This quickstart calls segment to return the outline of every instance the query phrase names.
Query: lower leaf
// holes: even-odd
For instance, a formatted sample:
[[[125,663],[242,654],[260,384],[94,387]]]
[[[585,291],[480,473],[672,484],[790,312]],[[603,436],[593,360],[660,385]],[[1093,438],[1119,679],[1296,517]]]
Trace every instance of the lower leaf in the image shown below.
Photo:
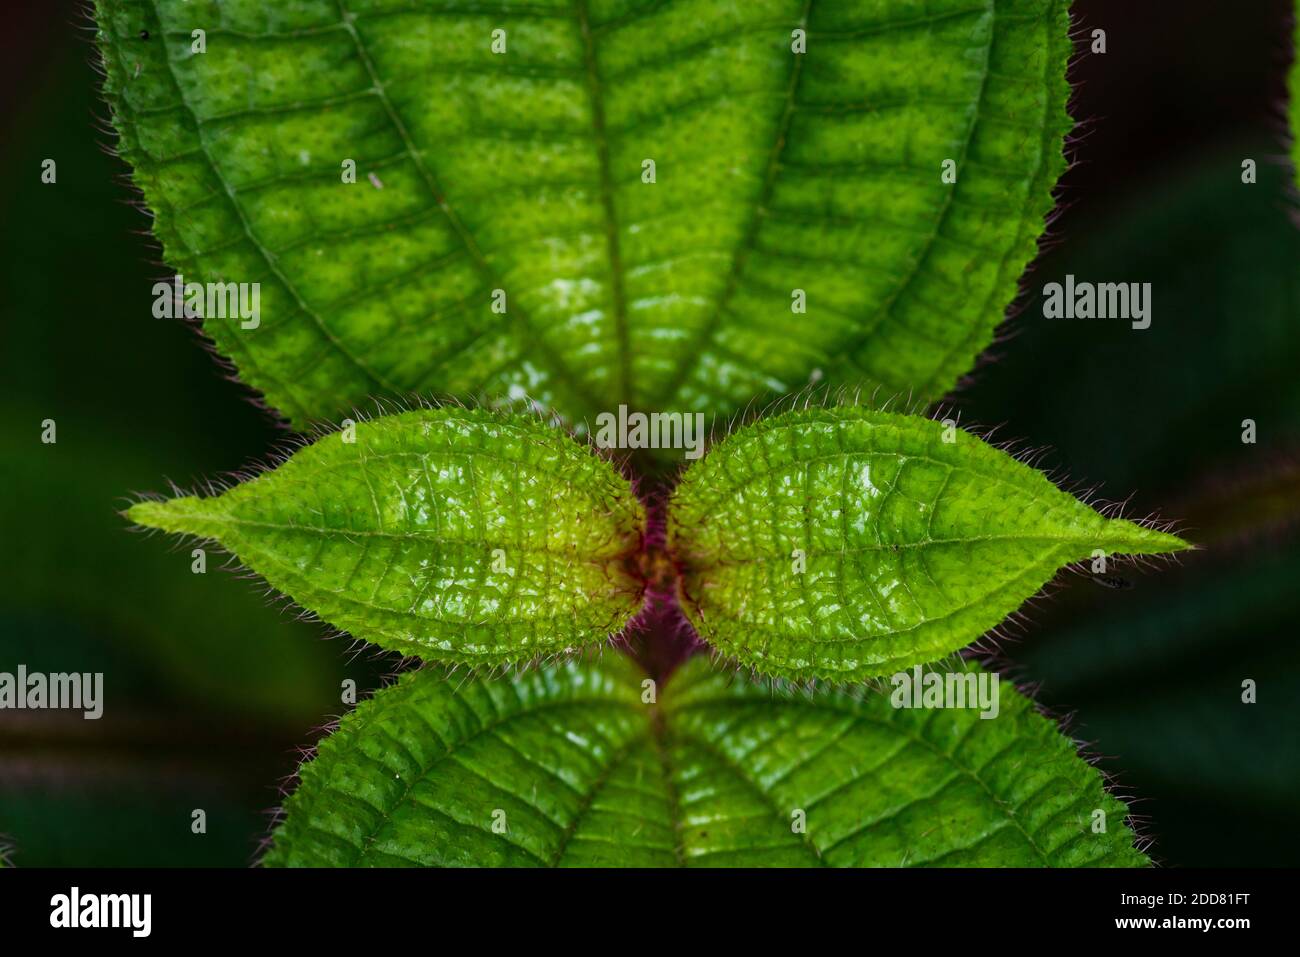
[[[264,863],[271,866],[1141,866],[1147,859],[1134,847],[1123,804],[1105,792],[1100,776],[1023,696],[971,663],[922,681],[928,686],[996,689],[995,705],[980,709],[893,706],[928,703],[919,687],[907,702],[900,675],[894,693],[838,692],[809,697],[715,672],[705,658],[691,659],[662,690],[623,657],[606,656],[600,663],[573,662],[506,680],[448,680],[437,669],[414,672],[358,707],[306,765]]]

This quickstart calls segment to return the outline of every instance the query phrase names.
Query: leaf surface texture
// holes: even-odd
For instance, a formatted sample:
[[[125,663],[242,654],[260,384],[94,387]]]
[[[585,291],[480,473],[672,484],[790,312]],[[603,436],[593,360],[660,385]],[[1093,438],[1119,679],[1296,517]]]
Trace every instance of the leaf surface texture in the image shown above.
[[[683,571],[679,589],[683,608],[701,635],[719,650],[758,671],[780,677],[855,680],[938,659],[969,644],[1007,617],[1066,565],[1097,556],[1172,553],[1188,546],[1176,537],[1123,520],[1107,518],[1059,489],[1040,473],[968,433],[925,418],[847,407],[794,411],[762,420],[736,431],[688,469],[669,506],[670,546]]]
[[[599,642],[620,629],[641,605],[642,585],[624,569],[624,560],[640,546],[645,513],[622,475],[565,433],[529,417],[452,407],[408,412],[357,424],[351,443],[345,431],[335,432],[300,450],[276,469],[213,497],[137,503],[128,515],[142,525],[216,539],[275,587],[330,624],[386,648],[432,660],[494,665],[525,661]]]
[[[124,155],[151,210],[167,261],[190,281],[261,282],[261,323],[256,329],[209,317],[204,328],[248,380],[296,424],[339,415],[374,393],[428,392],[543,401],[578,425],[617,405],[730,414],[758,394],[795,390],[810,380],[863,383],[924,400],[947,392],[990,339],[1035,248],[1064,159],[1069,24],[1066,0],[746,0],[535,0],[487,5],[453,0],[226,0],[96,0],[108,95]],[[193,52],[192,30],[206,30],[206,52]],[[507,314],[492,312],[494,290],[506,294]],[[356,183],[343,183],[343,161],[356,162]],[[806,296],[807,313],[793,312],[795,290]],[[797,31],[805,31],[806,53],[792,53]],[[655,161],[655,182],[642,181],[646,160]],[[496,30],[504,31],[505,53],[491,49]],[[951,160],[955,183],[940,175]]]
[[[1133,848],[1124,805],[1104,792],[1100,776],[1023,696],[1004,686],[999,717],[985,721],[973,710],[896,710],[885,693],[834,693],[814,698],[736,680],[696,657],[671,679],[655,705],[642,704],[642,676],[625,657],[606,656],[600,663],[574,662],[507,680],[448,680],[432,669],[407,675],[351,713],[306,766],[264,863],[273,866],[1141,866],[1146,858]],[[1105,833],[1093,833],[1094,810],[1108,817]],[[803,813],[806,829],[792,827],[796,810]],[[961,674],[977,675],[977,666],[963,664]]]

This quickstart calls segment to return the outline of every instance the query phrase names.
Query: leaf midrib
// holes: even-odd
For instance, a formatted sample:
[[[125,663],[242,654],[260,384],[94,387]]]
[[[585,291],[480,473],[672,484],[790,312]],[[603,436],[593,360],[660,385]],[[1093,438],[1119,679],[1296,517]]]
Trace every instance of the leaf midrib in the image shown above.
[[[542,865],[555,867],[563,861],[566,851],[601,792],[620,765],[639,746],[649,747],[658,756],[670,823],[674,836],[673,855],[680,866],[688,866],[681,837],[682,811],[677,797],[671,753],[674,743],[685,743],[706,753],[753,792],[773,815],[776,828],[784,827],[784,819],[772,795],[749,774],[714,745],[700,736],[665,727],[667,712],[658,705],[639,706],[607,697],[586,696],[537,704],[487,721],[464,738],[450,741],[424,720],[418,704],[409,709],[420,715],[420,723],[438,742],[443,750],[416,773],[407,777],[403,791],[387,810],[364,801],[378,817],[353,850],[349,866],[359,866],[375,850],[375,846],[406,804],[428,810],[412,800],[412,792],[447,760],[454,760],[471,742],[498,732],[516,722],[535,718],[545,713],[572,708],[623,708],[645,719],[645,730],[630,736],[610,754],[595,779],[580,793],[581,803],[567,823],[551,822],[562,829],[560,840],[549,860],[527,847],[482,827],[478,828],[524,853]],[[345,750],[329,756],[336,765],[357,752],[365,726],[356,726]],[[801,844],[821,867],[828,866],[806,833]],[[484,781],[486,785],[500,792],[502,787],[483,777],[477,769],[461,764],[462,768]],[[370,718],[382,726],[386,711],[403,702],[393,700],[384,711]],[[470,826],[440,811],[442,815],[460,826]],[[534,805],[533,810],[548,821],[552,818]],[[523,801],[522,796],[506,790],[512,799]]]
[[[467,250],[480,273],[492,288],[505,289],[505,284],[497,271],[486,258],[475,237],[449,202],[387,93],[367,48],[353,22],[356,16],[347,7],[344,0],[334,0],[343,26],[350,37],[389,119],[426,186],[458,238]],[[511,308],[519,328],[525,331],[532,347],[543,356],[559,382],[576,398],[591,408],[597,409],[602,406],[537,330],[527,311],[518,303],[518,297],[512,297]],[[479,338],[488,333],[486,328]]]
[[[266,563],[277,565],[285,580],[295,580],[308,587],[299,591],[300,595],[314,591],[329,596],[341,606],[339,615],[329,611],[324,614],[345,624],[350,632],[355,627],[342,616],[350,615],[349,606],[401,618],[410,618],[422,624],[435,625],[453,625],[468,628],[482,627],[495,629],[528,626],[537,634],[540,625],[560,620],[562,614],[572,614],[572,619],[563,618],[575,628],[585,626],[605,633],[605,639],[587,642],[595,646],[622,629],[640,607],[641,597],[634,589],[623,590],[612,588],[604,593],[586,594],[587,607],[551,610],[547,614],[529,618],[489,617],[480,621],[417,614],[413,611],[387,606],[337,590],[322,588],[305,575],[296,565],[269,551],[262,556]],[[390,641],[396,638],[406,645],[424,649],[428,645],[412,635],[395,635],[381,625],[363,621],[364,626],[378,634],[387,634]],[[598,600],[616,604],[620,598],[624,607],[614,611],[612,618],[593,615],[581,619],[577,612],[595,610]],[[506,659],[513,662],[530,660],[538,654],[538,648],[512,647],[505,652]],[[465,646],[452,651],[452,656],[461,659],[473,657],[477,654]],[[500,651],[476,652],[480,657],[501,658]],[[564,642],[572,640],[574,635],[560,635]],[[561,643],[557,638],[548,643],[552,646]],[[556,650],[561,651],[568,649],[567,644]],[[276,583],[277,589],[289,592]],[[602,621],[599,626],[588,623]],[[271,575],[262,575],[270,582]]]
[[[605,223],[605,238],[610,267],[610,293],[619,361],[618,397],[623,404],[630,402],[631,380],[631,359],[625,287],[612,173],[604,107],[604,95],[590,22],[587,0],[574,0],[574,8],[582,38],[586,80],[590,102],[593,138],[595,142],[598,160],[601,198]]]
[[[888,722],[875,717],[866,711],[839,706],[833,701],[816,701],[795,697],[783,699],[783,707],[797,707],[808,711],[838,714],[897,733],[939,757],[958,773],[966,775],[977,784],[988,798],[991,805],[1018,829],[1028,845],[1046,865],[1051,866],[1051,859],[1018,820],[1013,810],[1003,803],[979,775],[987,765],[974,770],[958,762],[955,756],[944,751],[915,732],[903,722]],[[766,708],[769,703],[736,697],[719,697],[693,699],[675,707],[684,710],[718,707]],[[995,758],[1020,741],[1013,737]],[[933,720],[936,711],[932,711],[925,720]]]
[[[549,556],[566,559],[571,563],[602,568],[619,562],[617,554],[603,560],[576,556],[570,552],[544,547],[526,546],[500,539],[463,540],[439,538],[434,535],[417,532],[403,533],[380,530],[356,530],[274,522],[236,517],[228,513],[209,512],[202,515],[203,519],[239,527],[256,527],[279,531],[302,532],[344,539],[359,537],[415,541],[449,549],[471,549],[497,545],[505,546],[512,551],[527,555]]]
[[[807,559],[879,552],[895,552],[941,545],[957,545],[987,542],[1012,542],[1041,543],[1057,545],[1085,545],[1096,544],[1100,539],[1100,534],[1086,537],[1042,535],[974,535],[964,538],[932,539],[914,542],[902,542],[895,544],[867,544],[860,546],[822,550],[806,550],[805,555]],[[790,557],[782,553],[739,558],[704,558],[709,568],[714,568],[789,563]],[[682,556],[688,561],[701,557],[704,550],[698,550]]]
[[[706,349],[714,338],[739,284],[741,274],[756,243],[766,207],[770,201],[796,105],[795,100],[798,87],[803,75],[803,64],[807,53],[797,54],[791,50],[792,65],[774,138],[761,186],[753,202],[750,218],[745,230],[733,251],[725,285],[707,321],[692,341],[677,369],[648,406],[660,409],[674,396],[697,367]],[[798,26],[806,32],[814,0],[804,0]]]
[[[404,775],[403,790],[384,808],[359,798],[373,818],[355,842],[331,831],[321,831],[353,867],[385,853],[375,847],[401,815],[436,813],[460,827],[475,827],[491,840],[499,840],[542,866],[563,864],[575,837],[615,772],[637,748],[650,747],[659,752],[666,820],[674,835],[673,852],[679,866],[708,860],[686,861],[681,837],[682,809],[675,799],[671,748],[692,747],[709,756],[714,771],[732,774],[772,813],[772,826],[780,831],[787,825],[775,787],[810,762],[802,759],[771,783],[721,748],[735,724],[757,716],[769,720],[773,702],[757,688],[736,690],[713,671],[698,670],[699,661],[682,676],[679,699],[669,681],[663,703],[643,706],[631,699],[633,675],[599,672],[595,688],[556,700],[511,690],[512,702],[489,694],[486,709],[463,700],[478,726],[463,736],[456,736],[456,722],[441,730],[428,722],[423,709],[448,695],[459,699],[459,690],[439,684],[429,695],[413,684],[414,696],[394,687],[334,751],[326,744],[315,760],[329,760],[331,768],[346,764],[350,757],[367,753],[362,746],[374,738],[368,727],[387,734],[390,715],[414,713],[422,730],[410,733],[427,734],[438,750],[423,763],[403,747],[416,772]],[[600,734],[606,745],[600,767],[581,788],[572,788],[580,800],[569,817],[558,819],[527,800],[527,792],[493,782],[477,767],[460,764],[487,787],[523,802],[560,832],[552,851],[536,850],[488,829],[483,822],[464,821],[439,808],[413,801],[411,794],[449,760],[456,761],[474,741],[494,734],[508,747],[519,749],[500,734],[503,727],[534,721],[550,726],[544,715],[573,709],[599,715],[631,717],[613,735]],[[986,778],[989,768],[1017,750],[1047,744],[1042,733],[1048,725],[1018,698],[1007,715],[1013,733],[976,765],[961,761],[966,738],[985,727],[976,720],[945,748],[927,738],[926,730],[941,712],[933,710],[914,723],[904,715],[875,713],[865,691],[813,699],[795,696],[781,699],[780,711],[836,716],[842,735],[856,725],[880,728],[898,743],[892,754],[911,746],[938,759],[950,772],[943,781],[970,780],[984,797],[989,811],[985,828],[975,839],[913,864],[930,864],[977,846],[1008,827],[1044,865],[1051,866],[1071,840],[1050,850],[1036,838],[1045,822],[1030,828],[1020,813],[1048,788],[1079,784],[1074,776],[1056,771],[1032,793],[1001,797]],[[802,845],[821,866],[830,866],[827,853],[925,799],[922,795],[822,847],[811,830],[802,837]],[[802,806],[812,808],[848,784],[870,784],[893,758],[885,753],[876,763]],[[302,817],[336,791],[336,774],[324,775],[310,805],[295,810],[306,835],[319,831]],[[567,677],[559,674],[558,684],[539,689],[545,696],[565,693]],[[1066,754],[1060,740],[1043,757],[1053,763]],[[1048,822],[1068,813],[1078,800],[1054,812]],[[420,861],[399,849],[396,856],[412,864]],[[541,773],[554,773],[547,765],[537,765]],[[701,724],[684,718],[696,714]],[[822,757],[829,744],[816,751]]]

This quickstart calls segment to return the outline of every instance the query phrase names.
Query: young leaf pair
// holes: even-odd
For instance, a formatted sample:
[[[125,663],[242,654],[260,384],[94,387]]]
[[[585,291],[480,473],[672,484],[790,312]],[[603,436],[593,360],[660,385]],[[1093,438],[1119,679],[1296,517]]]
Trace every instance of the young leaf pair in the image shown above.
[[[1102,515],[1053,486],[1045,477],[968,433],[926,419],[852,407],[790,411],[740,429],[687,469],[668,503],[668,553],[676,569],[680,606],[701,637],[724,655],[768,676],[849,682],[940,659],[976,639],[1021,605],[1065,565],[1098,555],[1165,553],[1187,547],[1172,535]],[[386,648],[441,663],[498,667],[573,652],[602,643],[625,626],[646,600],[638,558],[645,546],[646,512],[626,479],[590,449],[534,417],[449,406],[384,417],[317,440],[273,470],[215,497],[140,502],[128,514],[139,524],[216,539],[280,591],[340,630]]]

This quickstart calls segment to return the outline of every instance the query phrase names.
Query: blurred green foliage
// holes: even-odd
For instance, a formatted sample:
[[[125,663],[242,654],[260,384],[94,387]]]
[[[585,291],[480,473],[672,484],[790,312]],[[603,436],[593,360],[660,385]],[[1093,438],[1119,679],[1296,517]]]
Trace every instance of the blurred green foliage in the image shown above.
[[[1214,154],[1103,215],[1072,224],[1076,232],[1030,276],[1027,311],[1010,328],[1019,334],[1000,348],[1006,359],[987,368],[960,402],[964,420],[1003,425],[998,434],[1052,446],[1049,458],[1071,480],[1105,479],[1100,498],[1134,497],[1124,513],[1177,519],[1185,537],[1203,549],[1156,573],[1119,569],[1135,586],[1125,591],[1095,587],[1085,578],[1066,576],[1067,588],[1031,612],[1022,643],[1002,649],[1025,679],[1040,683],[1039,702],[1075,714],[1074,733],[1092,744],[1147,822],[1157,859],[1171,864],[1260,865],[1300,863],[1300,840],[1293,823],[1300,768],[1300,648],[1293,637],[1300,550],[1294,531],[1300,513],[1300,268],[1300,237],[1293,218],[1289,165],[1266,161],[1274,147],[1262,141]],[[1152,282],[1152,328],[1138,332],[1121,320],[1045,320],[1041,314],[1042,286],[1071,272],[1080,280]],[[1259,181],[1251,186],[1241,182],[1241,158],[1260,158]],[[1258,685],[1258,704],[1242,704],[1242,681]],[[1242,443],[1244,418],[1256,422],[1257,443]]]
[[[0,198],[0,220],[9,225],[0,236],[0,302],[5,313],[0,406],[0,534],[6,546],[0,585],[0,669],[104,671],[105,717],[95,722],[52,712],[7,712],[0,719],[0,832],[10,837],[14,864],[245,864],[267,825],[260,813],[278,802],[274,784],[292,770],[311,730],[343,710],[339,687],[345,675],[371,687],[383,665],[368,659],[348,667],[345,642],[321,642],[322,626],[297,622],[262,596],[262,590],[221,569],[222,555],[209,553],[207,574],[192,574],[190,548],[168,548],[131,533],[119,513],[135,490],[165,489],[166,475],[184,484],[243,465],[285,439],[221,374],[189,328],[151,317],[151,279],[163,275],[148,244],[130,234],[146,226],[141,214],[127,206],[121,164],[95,147],[108,139],[91,126],[97,104],[87,47],[75,42],[61,49],[23,112],[8,117],[0,174],[11,187]],[[39,169],[46,156],[58,162],[56,184],[40,184]],[[193,808],[208,811],[207,835],[190,834]],[[39,441],[44,419],[56,420],[57,443]]]

